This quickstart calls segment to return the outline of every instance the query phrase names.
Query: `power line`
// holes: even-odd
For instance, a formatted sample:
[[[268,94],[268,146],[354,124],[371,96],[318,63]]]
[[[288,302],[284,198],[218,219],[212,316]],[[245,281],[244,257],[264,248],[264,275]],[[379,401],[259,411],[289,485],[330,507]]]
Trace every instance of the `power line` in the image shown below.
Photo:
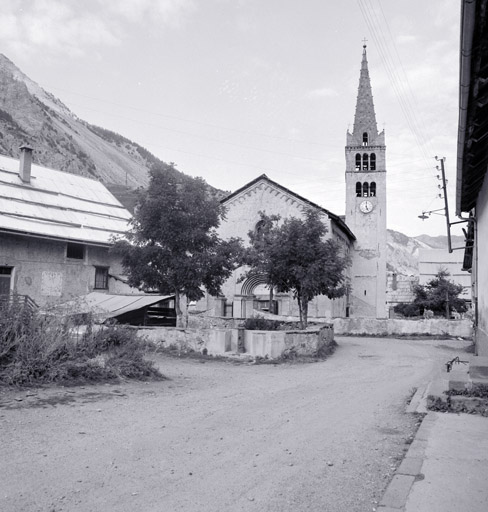
[[[389,49],[390,45],[386,41],[384,35],[380,30],[381,24],[376,13],[374,6],[366,0],[357,0],[364,19],[377,46],[379,55],[396,96],[409,128],[412,133],[421,152],[427,161],[429,158],[423,144],[426,139],[422,136],[414,109],[413,109],[408,96],[403,86],[403,82],[399,77],[393,62],[394,60]]]
[[[316,142],[299,139],[295,139],[281,136],[268,134],[260,132],[254,132],[205,122],[193,119],[188,119],[177,116],[151,111],[131,106],[126,104],[122,104],[103,99],[90,96],[51,85],[47,85],[50,89],[54,89],[85,98],[136,111],[143,113],[174,120],[191,123],[238,133],[246,134],[255,136],[264,137],[291,142],[306,144],[324,147],[323,143]]]

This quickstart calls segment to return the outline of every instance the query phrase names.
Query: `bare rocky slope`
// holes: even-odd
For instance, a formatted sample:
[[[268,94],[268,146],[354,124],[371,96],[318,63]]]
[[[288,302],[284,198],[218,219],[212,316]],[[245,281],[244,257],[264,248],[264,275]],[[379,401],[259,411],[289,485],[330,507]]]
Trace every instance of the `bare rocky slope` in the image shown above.
[[[18,149],[23,143],[34,147],[34,161],[38,164],[76,174],[92,177],[109,184],[127,184],[130,188],[148,184],[148,168],[159,160],[141,146],[115,133],[92,125],[80,119],[59,100],[42,88],[23,73],[4,55],[0,54],[0,152],[13,157],[18,157]]]
[[[148,171],[151,166],[161,161],[140,145],[116,133],[90,124],[80,119],[59,100],[25,75],[4,55],[0,54],[0,153],[17,158],[21,144],[27,144],[35,148],[34,157],[35,163],[63,171],[95,178],[103,182],[131,212],[137,199],[133,189],[148,184]],[[440,248],[447,247],[446,236],[432,237],[425,235],[413,238],[388,229],[387,250],[388,270],[407,275],[418,275],[418,252],[420,248]],[[209,186],[210,192],[222,197],[225,193]]]
[[[387,237],[387,270],[406,275],[418,275],[419,271],[418,265],[419,257],[419,249],[445,249],[447,253],[447,237],[444,235],[438,236],[420,235],[416,237],[410,237],[394,230],[388,230]],[[463,236],[453,236],[452,240],[454,244],[461,246],[465,243]]]

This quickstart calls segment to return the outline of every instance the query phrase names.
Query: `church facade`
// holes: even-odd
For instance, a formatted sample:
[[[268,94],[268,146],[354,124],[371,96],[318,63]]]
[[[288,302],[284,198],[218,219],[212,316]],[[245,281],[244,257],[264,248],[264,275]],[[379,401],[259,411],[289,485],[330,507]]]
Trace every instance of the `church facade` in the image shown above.
[[[246,245],[249,241],[248,233],[256,228],[260,218],[259,212],[278,215],[282,218],[302,217],[307,208],[318,209],[327,228],[327,236],[339,241],[353,263],[347,271],[351,289],[347,295],[339,299],[331,300],[324,296],[317,297],[309,304],[309,318],[330,319],[336,317],[361,317],[386,318],[386,288],[387,284],[386,263],[386,170],[385,157],[386,149],[384,132],[378,133],[365,47],[364,45],[353,129],[352,133],[347,132],[345,181],[346,185],[346,216],[338,216],[302,197],[264,175],[260,176],[231,194],[222,201],[227,211],[226,218],[218,230],[221,238],[240,237]],[[283,316],[298,316],[298,305],[290,294],[274,293],[274,300],[270,302],[270,294],[264,278],[241,279],[244,269],[236,270],[229,280],[224,284],[221,297],[215,298],[208,296],[197,304],[196,309],[210,315],[243,318],[252,317],[257,309]]]
[[[236,191],[222,201],[227,210],[226,219],[219,228],[220,238],[240,237],[246,245],[249,241],[248,233],[258,228],[261,210],[269,215],[278,215],[283,219],[289,217],[303,218],[306,209],[311,208],[318,210],[327,229],[327,236],[338,241],[346,254],[350,255],[355,237],[340,217],[302,197],[264,175],[257,178]],[[274,292],[274,300],[270,304],[270,291],[264,278],[255,277],[241,281],[244,269],[240,268],[227,280],[222,289],[222,297],[216,299],[207,295],[204,303],[200,302],[197,306],[198,311],[204,309],[210,314],[217,316],[231,316],[239,318],[252,317],[255,309],[284,316],[299,316],[298,305],[290,294]],[[309,317],[326,318],[347,316],[349,304],[347,296],[332,301],[324,296],[318,296],[309,305]]]

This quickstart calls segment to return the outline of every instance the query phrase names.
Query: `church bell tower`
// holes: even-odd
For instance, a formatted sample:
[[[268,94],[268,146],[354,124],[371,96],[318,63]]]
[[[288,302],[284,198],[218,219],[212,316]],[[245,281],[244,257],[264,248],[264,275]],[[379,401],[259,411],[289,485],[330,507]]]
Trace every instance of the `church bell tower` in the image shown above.
[[[386,302],[386,288],[387,284],[386,265],[386,164],[385,159],[386,151],[384,131],[378,132],[368,67],[366,46],[364,44],[353,129],[352,134],[347,130],[347,143],[345,148],[346,162],[346,223],[357,238],[352,254],[350,316],[358,317],[387,318]]]

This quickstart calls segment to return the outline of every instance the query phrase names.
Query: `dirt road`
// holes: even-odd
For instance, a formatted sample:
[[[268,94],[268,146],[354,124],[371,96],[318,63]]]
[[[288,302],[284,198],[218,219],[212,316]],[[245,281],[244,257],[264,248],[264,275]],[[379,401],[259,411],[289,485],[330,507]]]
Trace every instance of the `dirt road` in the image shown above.
[[[415,418],[404,413],[405,400],[413,388],[429,380],[447,360],[459,354],[467,342],[415,341],[338,337],[339,349],[329,360],[312,364],[288,365],[235,365],[231,363],[158,358],[158,365],[171,380],[154,383],[132,383],[0,393],[0,510],[4,512],[39,511],[195,512],[258,511],[362,512],[374,509],[414,430]]]

